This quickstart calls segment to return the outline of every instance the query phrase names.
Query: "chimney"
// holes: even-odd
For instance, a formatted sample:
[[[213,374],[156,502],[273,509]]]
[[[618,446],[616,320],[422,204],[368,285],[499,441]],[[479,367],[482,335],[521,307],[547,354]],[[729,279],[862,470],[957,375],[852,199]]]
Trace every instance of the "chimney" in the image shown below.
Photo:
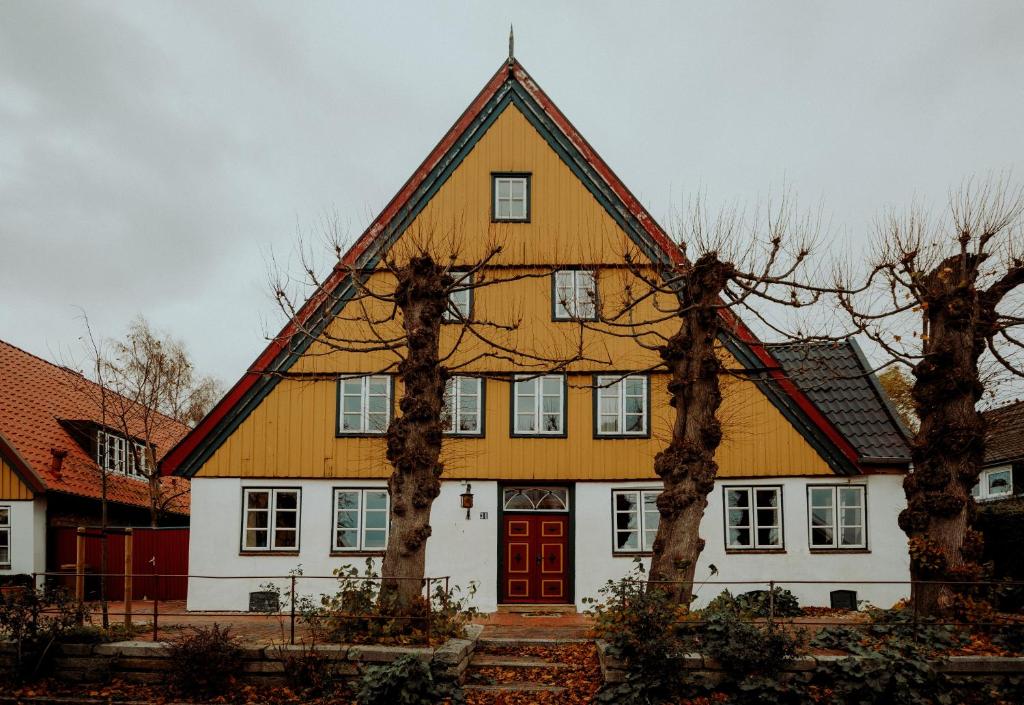
[[[50,449],[52,456],[51,470],[57,478],[60,478],[62,469],[63,462],[69,451],[62,449],[52,448]]]

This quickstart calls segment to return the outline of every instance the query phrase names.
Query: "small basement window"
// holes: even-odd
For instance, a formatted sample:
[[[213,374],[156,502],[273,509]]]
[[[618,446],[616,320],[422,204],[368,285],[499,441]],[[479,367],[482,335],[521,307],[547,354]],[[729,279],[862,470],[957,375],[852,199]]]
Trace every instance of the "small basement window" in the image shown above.
[[[498,221],[528,222],[530,217],[530,174],[494,174],[492,178],[493,204],[493,220]]]

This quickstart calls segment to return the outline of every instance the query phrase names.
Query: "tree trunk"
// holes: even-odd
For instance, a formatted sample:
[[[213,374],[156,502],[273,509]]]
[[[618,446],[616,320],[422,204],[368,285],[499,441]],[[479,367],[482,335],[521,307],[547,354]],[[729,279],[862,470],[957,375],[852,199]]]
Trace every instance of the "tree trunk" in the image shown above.
[[[392,422],[387,433],[387,458],[394,468],[388,482],[391,503],[388,542],[383,562],[380,606],[383,611],[398,614],[412,614],[421,603],[422,582],[425,576],[425,554],[427,538],[431,535],[430,514],[432,503],[440,491],[442,432],[441,418],[447,372],[439,362],[439,342],[442,317],[448,305],[447,290],[450,279],[441,267],[428,256],[418,256],[397,271],[396,299],[402,312],[406,338],[406,354],[398,369],[403,386],[399,417]]]
[[[655,457],[654,469],[665,485],[657,500],[660,522],[654,543],[648,591],[662,590],[681,603],[687,604],[691,601],[696,564],[704,545],[699,528],[718,469],[714,456],[722,436],[717,414],[721,401],[719,378],[721,363],[715,352],[716,339],[720,329],[720,297],[733,269],[731,265],[719,261],[715,255],[709,254],[700,258],[685,275],[682,284],[679,329],[659,351],[670,375],[668,390],[675,413],[670,444]]]
[[[978,561],[983,547],[981,534],[973,529],[977,509],[970,492],[979,477],[984,455],[984,421],[975,406],[983,391],[977,365],[985,344],[984,332],[988,316],[972,273],[977,271],[969,254],[949,258],[923,277],[920,283],[925,295],[927,328],[923,343],[923,358],[914,368],[915,383],[912,391],[921,425],[912,442],[913,471],[903,480],[908,507],[900,514],[899,525],[908,535],[913,581],[967,581],[980,579],[984,573]],[[920,615],[936,615],[946,611],[954,604],[957,585],[913,584],[911,597]]]

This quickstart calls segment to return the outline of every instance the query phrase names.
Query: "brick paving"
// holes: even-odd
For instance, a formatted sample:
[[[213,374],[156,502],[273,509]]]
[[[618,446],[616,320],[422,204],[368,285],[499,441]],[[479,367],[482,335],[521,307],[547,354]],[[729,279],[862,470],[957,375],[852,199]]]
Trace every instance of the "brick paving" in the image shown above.
[[[160,639],[164,639],[186,627],[196,627],[213,625],[229,626],[234,634],[251,643],[279,643],[290,640],[290,617],[287,613],[270,615],[235,612],[189,612],[184,601],[160,601],[158,605],[157,621]],[[592,620],[586,615],[574,613],[541,613],[495,613],[482,615],[474,621],[484,626],[483,639],[513,640],[558,639],[579,639],[588,637]],[[132,606],[132,621],[136,631],[136,639],[152,640],[153,602],[148,600],[136,600]],[[110,624],[123,624],[124,603],[111,601],[107,604]],[[308,631],[301,622],[296,622],[296,641],[309,637]],[[93,605],[92,618],[94,625],[100,622],[99,605]]]

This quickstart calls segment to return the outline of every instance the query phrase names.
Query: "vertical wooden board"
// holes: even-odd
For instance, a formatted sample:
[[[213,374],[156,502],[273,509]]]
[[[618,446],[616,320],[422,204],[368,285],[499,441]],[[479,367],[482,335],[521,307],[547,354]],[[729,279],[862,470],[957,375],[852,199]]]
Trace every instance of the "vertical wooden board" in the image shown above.
[[[2,458],[0,458],[0,500],[24,501],[33,499],[33,493],[29,486],[25,484],[12,465]]]

